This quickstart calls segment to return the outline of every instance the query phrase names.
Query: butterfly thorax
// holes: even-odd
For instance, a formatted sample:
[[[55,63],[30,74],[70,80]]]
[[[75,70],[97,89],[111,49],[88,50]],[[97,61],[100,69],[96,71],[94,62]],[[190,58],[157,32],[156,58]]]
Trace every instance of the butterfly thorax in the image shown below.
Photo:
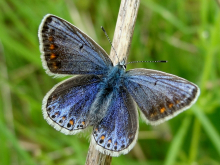
[[[125,71],[124,70],[121,65],[117,65],[113,67],[106,76],[103,77],[103,84],[105,91],[103,92],[107,92],[104,94],[108,94],[114,91],[114,90],[118,90],[122,84],[122,78],[121,78],[123,75]]]

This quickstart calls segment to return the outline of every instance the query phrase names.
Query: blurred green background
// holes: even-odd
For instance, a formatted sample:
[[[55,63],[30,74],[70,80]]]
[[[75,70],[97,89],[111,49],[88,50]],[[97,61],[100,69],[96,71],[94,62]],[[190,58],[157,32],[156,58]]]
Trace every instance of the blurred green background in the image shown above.
[[[149,126],[140,120],[140,128],[138,141],[135,147],[127,154],[113,159],[112,164],[117,165],[125,164],[172,165],[219,165],[220,159],[220,54],[220,11],[219,0],[142,0],[140,6],[128,61],[143,60],[168,60],[168,63],[140,63],[128,65],[128,69],[140,67],[155,69],[177,75],[195,83],[201,88],[201,94],[196,104],[191,108],[173,119],[158,126]],[[57,131],[46,123],[42,116],[41,105],[44,95],[57,83],[64,79],[54,79],[46,74],[42,67],[40,57],[39,44],[37,36],[38,27],[44,15],[50,13],[62,17],[81,29],[90,36],[109,53],[111,46],[99,26],[103,26],[112,40],[119,8],[121,1],[86,0],[82,1],[78,0],[51,0],[47,1],[41,0],[0,0],[0,128],[0,165],[26,165],[34,164],[47,165],[84,165],[89,145],[89,133],[82,135],[67,136]]]

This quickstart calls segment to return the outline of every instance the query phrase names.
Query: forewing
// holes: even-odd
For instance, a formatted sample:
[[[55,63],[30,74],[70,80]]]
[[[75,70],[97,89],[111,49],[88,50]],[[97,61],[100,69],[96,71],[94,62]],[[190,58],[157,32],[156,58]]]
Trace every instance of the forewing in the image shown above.
[[[91,74],[102,75],[107,73],[109,67],[112,67],[112,63],[106,52],[95,42],[91,38],[74,26],[68,22],[60,18],[53,15],[47,14],[43,19],[39,27],[38,35],[40,43],[40,49],[42,54],[41,57],[44,67],[48,74],[51,75],[59,76],[73,74]]]
[[[77,76],[73,78],[68,79],[54,86],[46,95],[43,100],[43,104],[42,108],[44,117],[50,125],[54,127],[56,130],[60,131],[65,134],[74,134],[78,132],[87,127],[86,122],[87,124],[87,117],[86,117],[89,112],[90,107],[94,100],[99,89],[100,77],[93,75],[83,75],[81,76]]]
[[[138,115],[136,107],[134,101],[126,90],[127,89],[122,89],[121,88],[119,92],[114,92],[111,98],[108,99],[112,102],[110,102],[107,112],[105,116],[98,124],[94,126],[94,131],[92,137],[92,142],[96,144],[96,149],[105,154],[107,154],[113,156],[118,156],[121,154],[126,154],[132,149],[136,142],[138,131]]]
[[[144,69],[134,69],[125,73],[124,82],[125,86],[136,102],[141,110],[141,114],[145,121],[150,124],[155,125],[159,124],[165,121],[170,119],[178,114],[183,111],[189,108],[194,104],[198,97],[200,93],[199,88],[194,84],[182,78],[173,75],[158,71],[154,70]]]

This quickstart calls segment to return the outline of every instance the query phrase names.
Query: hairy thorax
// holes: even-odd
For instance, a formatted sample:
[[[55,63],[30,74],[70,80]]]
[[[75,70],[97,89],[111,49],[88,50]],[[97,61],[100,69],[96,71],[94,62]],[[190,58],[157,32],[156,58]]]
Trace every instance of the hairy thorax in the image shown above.
[[[103,94],[107,95],[111,93],[112,92],[117,91],[122,85],[122,77],[124,73],[124,69],[119,65],[115,65],[117,66],[113,67],[107,75],[108,76],[103,77],[103,84],[102,84],[104,88],[103,89]]]

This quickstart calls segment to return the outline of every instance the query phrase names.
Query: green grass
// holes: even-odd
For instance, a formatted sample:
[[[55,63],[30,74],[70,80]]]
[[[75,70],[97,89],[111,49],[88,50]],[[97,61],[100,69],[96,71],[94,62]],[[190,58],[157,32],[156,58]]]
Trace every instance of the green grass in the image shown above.
[[[145,60],[168,60],[168,63],[137,63],[128,65],[128,69],[140,67],[155,69],[177,75],[197,84],[201,90],[201,95],[195,105],[190,109],[171,120],[160,125],[153,127],[140,122],[140,133],[146,138],[139,138],[137,146],[128,154],[113,159],[112,165],[126,164],[171,165],[207,164],[219,165],[220,159],[220,54],[220,9],[215,0],[181,0],[177,1],[167,0],[142,0],[140,6],[128,61]],[[40,56],[37,34],[38,27],[44,15],[50,13],[68,20],[88,34],[108,52],[111,46],[99,26],[104,26],[110,38],[113,37],[120,1],[105,1],[101,0],[91,1],[66,1],[56,0],[52,1],[34,0],[30,1],[26,0],[0,0],[0,115],[0,164],[5,165],[11,164],[26,165],[34,164],[61,165],[75,164],[79,165],[84,164],[89,146],[88,133],[84,136],[79,135],[67,136],[53,129],[42,117],[41,106],[42,100],[46,92],[63,79],[54,79],[46,74],[42,67]]]

